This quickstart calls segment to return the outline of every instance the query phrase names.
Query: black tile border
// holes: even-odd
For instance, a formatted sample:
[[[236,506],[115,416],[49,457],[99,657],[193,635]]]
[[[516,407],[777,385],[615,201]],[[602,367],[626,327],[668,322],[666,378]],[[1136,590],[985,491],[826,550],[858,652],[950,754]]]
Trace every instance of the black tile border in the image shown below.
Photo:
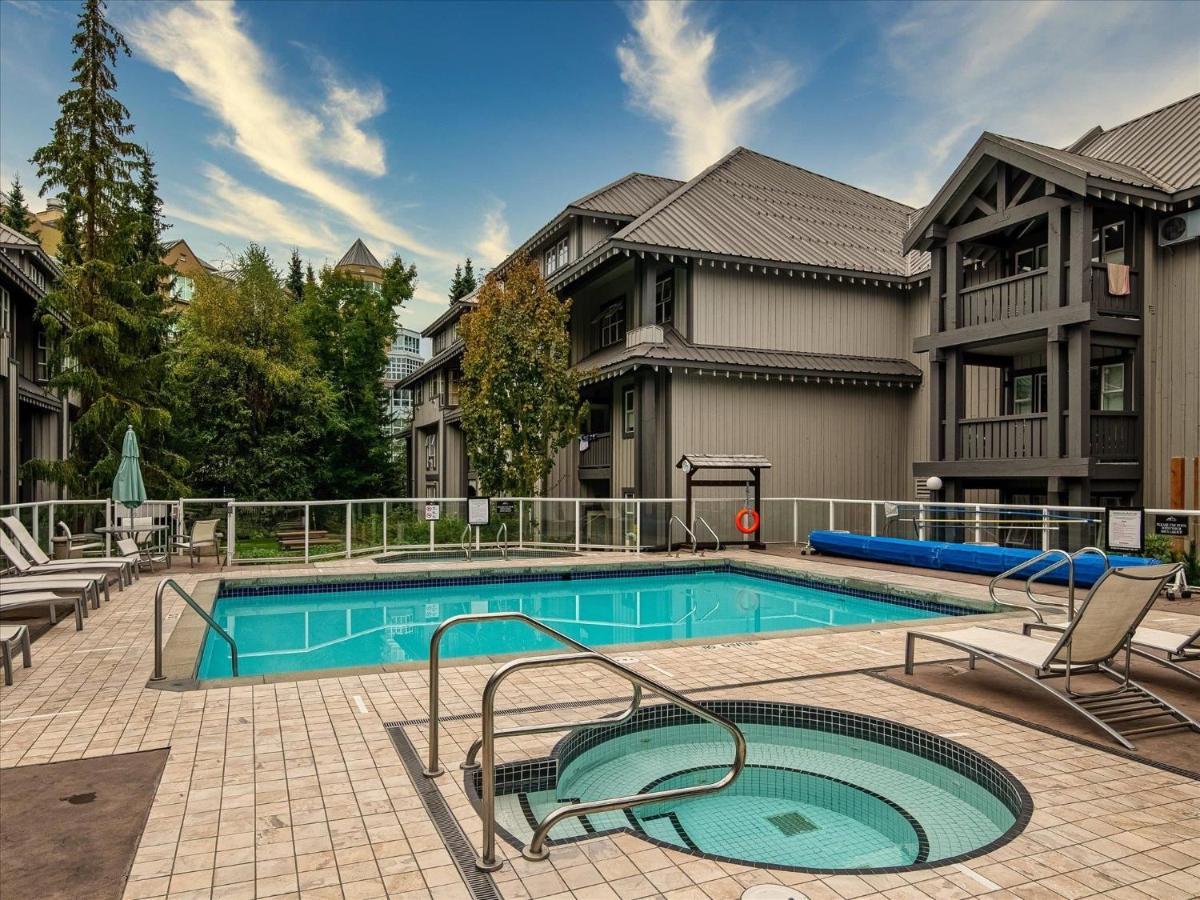
[[[913,753],[947,768],[975,782],[1002,802],[1014,814],[1014,822],[1002,835],[987,844],[957,856],[894,867],[829,869],[761,863],[685,849],[659,840],[629,826],[602,831],[596,834],[628,833],[657,846],[711,860],[752,867],[817,874],[887,874],[937,868],[985,855],[1010,842],[1027,827],[1033,812],[1033,799],[1025,787],[1011,772],[976,751],[938,735],[900,723],[838,709],[756,700],[700,700],[700,705],[743,723],[752,723],[809,727],[877,742]],[[560,765],[564,767],[583,750],[623,734],[669,725],[699,723],[703,721],[686,710],[665,704],[643,707],[623,724],[574,731],[556,743],[550,757],[497,766],[497,794],[521,792],[511,787],[543,784],[551,771],[556,781]],[[475,810],[479,811],[481,771],[464,771],[464,789]],[[595,835],[589,834],[547,841],[547,846],[564,845],[589,839]],[[497,833],[511,845],[519,849],[524,845],[497,823]],[[886,736],[880,741],[872,732]]]

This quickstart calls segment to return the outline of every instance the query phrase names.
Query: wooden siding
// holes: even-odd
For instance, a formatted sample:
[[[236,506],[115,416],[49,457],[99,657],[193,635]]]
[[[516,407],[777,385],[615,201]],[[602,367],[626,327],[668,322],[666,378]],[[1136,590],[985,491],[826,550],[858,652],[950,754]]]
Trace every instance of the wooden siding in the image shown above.
[[[786,383],[676,375],[672,378],[671,417],[671,459],[678,459],[682,453],[750,453],[766,455],[774,467],[763,475],[764,496],[851,497],[869,499],[909,498],[913,492],[911,443],[899,437],[913,433],[917,396],[915,390]],[[684,475],[673,468],[673,496],[683,496]]]
[[[611,497],[621,497],[623,488],[633,488],[635,484],[635,440],[633,436],[626,437],[623,433],[622,410],[623,390],[633,384],[629,378],[612,383],[612,413],[611,418],[613,441],[611,487]]]
[[[1200,240],[1165,248],[1154,247],[1155,228],[1146,228],[1146,262],[1145,373],[1146,381],[1145,400],[1144,503],[1149,506],[1167,506],[1169,502],[1169,466],[1171,456],[1200,456],[1200,285]]]
[[[581,255],[585,255],[609,236],[617,231],[621,223],[612,220],[596,219],[589,216],[580,217]]]
[[[600,311],[610,303],[623,296],[625,300],[626,329],[632,328],[635,283],[633,261],[627,261],[602,277],[572,295],[571,325],[572,362],[576,363],[587,356],[601,349],[598,342],[598,327],[595,320]]]
[[[910,307],[914,292],[817,278],[790,277],[702,267],[693,272],[693,341],[699,344],[913,359]]]

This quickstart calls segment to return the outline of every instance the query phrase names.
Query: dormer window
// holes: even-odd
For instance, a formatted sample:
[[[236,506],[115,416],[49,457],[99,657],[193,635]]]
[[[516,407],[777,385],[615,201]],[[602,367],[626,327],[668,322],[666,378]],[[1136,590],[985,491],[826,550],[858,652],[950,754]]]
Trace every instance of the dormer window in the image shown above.
[[[566,268],[569,262],[569,237],[564,237],[546,250],[544,257],[544,276],[548,277],[558,270]]]
[[[605,307],[597,321],[598,326],[599,346],[603,348],[617,343],[625,337],[625,319],[624,298],[623,298]]]

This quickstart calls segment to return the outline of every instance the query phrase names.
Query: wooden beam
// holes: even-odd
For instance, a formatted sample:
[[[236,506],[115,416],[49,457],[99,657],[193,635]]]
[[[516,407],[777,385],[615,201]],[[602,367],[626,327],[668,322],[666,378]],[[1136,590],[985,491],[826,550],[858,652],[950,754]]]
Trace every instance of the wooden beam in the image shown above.
[[[942,247],[935,247],[931,252],[931,262],[929,292],[929,307],[930,311],[929,330],[931,334],[940,332],[943,327],[943,287],[945,280],[945,267],[946,249]]]
[[[1015,206],[1020,204],[1026,194],[1035,182],[1038,177],[1030,173],[1025,173],[1025,177],[1012,193],[1009,199],[1009,206]]]
[[[966,242],[1003,229],[1026,220],[1046,214],[1065,205],[1067,201],[1054,197],[1042,197],[1015,206],[1011,206],[1005,211],[950,228],[947,237],[947,241]]]
[[[1068,272],[1067,301],[1069,305],[1083,304],[1085,297],[1085,288],[1090,277],[1092,222],[1092,205],[1084,200],[1075,200],[1070,203],[1070,227],[1068,237],[1068,243],[1070,250],[1070,267]]]
[[[946,259],[945,292],[944,315],[945,329],[950,332],[958,327],[958,300],[963,281],[963,260],[962,245],[956,241],[951,241],[947,243],[945,255]]]
[[[1047,257],[1046,308],[1055,309],[1061,306],[1063,301],[1062,281],[1064,272],[1063,267],[1063,253],[1062,214],[1060,209],[1047,213]]]
[[[1008,165],[1000,161],[996,168],[997,175],[996,184],[996,209],[1003,212],[1008,206]]]
[[[1048,329],[1046,347],[1047,369],[1046,375],[1047,387],[1047,404],[1046,456],[1056,458],[1062,457],[1062,434],[1065,391],[1064,378],[1065,371],[1062,364],[1063,345],[1060,339],[1061,332],[1058,328]]]
[[[1090,388],[1091,336],[1088,324],[1082,324],[1069,331],[1068,338],[1067,402],[1068,412],[1068,430],[1066,439],[1067,457],[1090,457]]]
[[[943,439],[943,459],[949,461],[957,460],[959,454],[958,439],[958,420],[962,418],[963,402],[962,378],[963,374],[960,352],[955,348],[947,352],[944,368],[945,390],[944,434]]]

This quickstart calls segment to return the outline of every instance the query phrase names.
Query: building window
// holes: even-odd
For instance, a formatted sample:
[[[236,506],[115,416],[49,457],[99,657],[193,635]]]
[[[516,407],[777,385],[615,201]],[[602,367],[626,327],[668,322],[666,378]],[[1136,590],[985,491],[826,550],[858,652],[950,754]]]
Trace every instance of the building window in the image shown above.
[[[1046,373],[1042,372],[1020,374],[1013,378],[1013,396],[1012,411],[1014,415],[1031,415],[1044,412],[1046,407]]]
[[[436,432],[431,432],[425,436],[425,468],[427,472],[433,472],[437,471],[437,436]]]
[[[174,281],[173,294],[176,301],[184,303],[189,303],[193,300],[195,285],[194,280],[189,277],[181,275],[176,275]]]
[[[1098,262],[1124,264],[1126,260],[1125,247],[1125,224],[1123,220],[1094,228],[1092,236],[1092,262]]]
[[[1048,263],[1048,244],[1042,244],[1034,247],[1018,251],[1014,258],[1015,265],[1014,274],[1018,274],[1032,271],[1046,267]]]
[[[607,347],[617,343],[625,337],[625,319],[624,300],[623,298],[604,309],[598,321],[599,327],[599,347]]]
[[[1125,365],[1121,363],[1104,365],[1100,367],[1100,410],[1105,411],[1122,411],[1126,410],[1125,397]]]
[[[569,261],[569,237],[563,237],[546,251],[544,255],[544,275],[548,277],[558,270],[566,268]]]
[[[673,322],[674,299],[674,277],[673,273],[658,277],[655,287],[655,320],[657,324],[668,324]]]
[[[624,388],[622,399],[623,436],[632,436],[635,432],[635,403],[634,399],[635,391],[633,387]]]
[[[12,333],[10,297],[8,291],[0,286],[0,336],[6,336]]]
[[[37,343],[35,363],[35,380],[42,383],[49,381],[50,377],[50,352],[51,342],[48,334],[40,328],[37,333]]]

